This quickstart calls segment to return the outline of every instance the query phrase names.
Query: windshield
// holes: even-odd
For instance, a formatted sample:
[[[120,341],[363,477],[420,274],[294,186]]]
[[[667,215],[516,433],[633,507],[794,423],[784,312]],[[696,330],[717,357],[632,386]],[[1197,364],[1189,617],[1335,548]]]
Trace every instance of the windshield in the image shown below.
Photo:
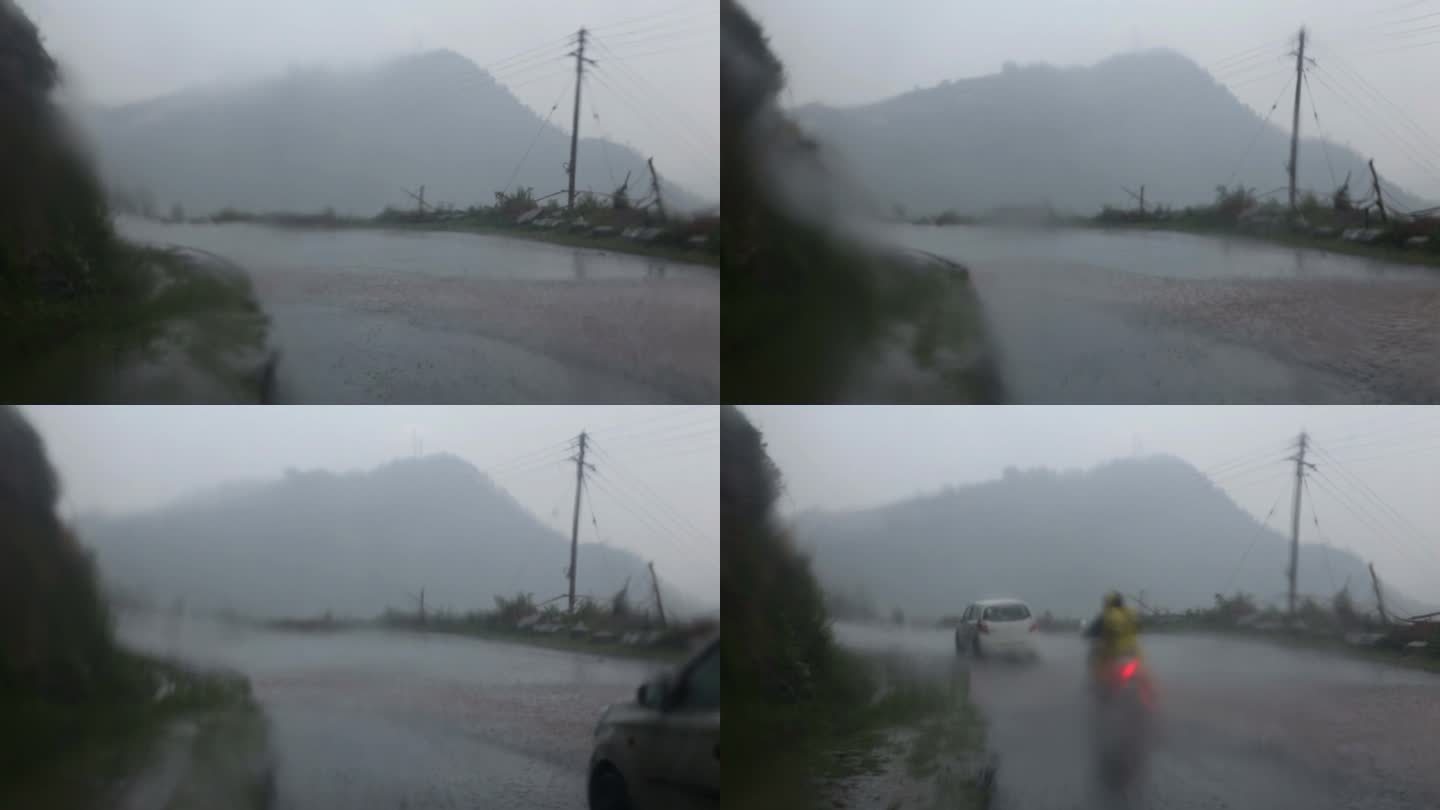
[[[1016,604],[990,606],[985,609],[983,619],[993,621],[1017,621],[1030,618],[1030,611],[1024,604]]]

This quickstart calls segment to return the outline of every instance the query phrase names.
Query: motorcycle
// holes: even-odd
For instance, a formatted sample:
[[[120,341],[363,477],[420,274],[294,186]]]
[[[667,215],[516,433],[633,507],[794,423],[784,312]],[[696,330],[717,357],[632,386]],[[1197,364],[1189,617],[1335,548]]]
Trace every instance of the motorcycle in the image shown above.
[[[1127,656],[1095,666],[1095,723],[1099,770],[1102,781],[1107,787],[1120,788],[1130,784],[1145,769],[1151,733],[1154,694],[1148,671],[1138,657]]]

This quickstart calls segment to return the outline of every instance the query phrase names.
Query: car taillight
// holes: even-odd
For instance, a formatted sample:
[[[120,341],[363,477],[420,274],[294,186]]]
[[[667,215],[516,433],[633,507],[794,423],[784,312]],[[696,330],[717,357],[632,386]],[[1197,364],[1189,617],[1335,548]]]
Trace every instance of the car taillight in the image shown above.
[[[1038,629],[1038,623],[1033,623],[1029,627],[1029,632],[1036,632]]]
[[[1138,669],[1138,661],[1134,660],[1126,661],[1122,666],[1119,673],[1122,680],[1129,680],[1135,675]]]
[[[984,621],[980,621],[977,626],[978,632],[982,634],[989,634],[989,627]]]

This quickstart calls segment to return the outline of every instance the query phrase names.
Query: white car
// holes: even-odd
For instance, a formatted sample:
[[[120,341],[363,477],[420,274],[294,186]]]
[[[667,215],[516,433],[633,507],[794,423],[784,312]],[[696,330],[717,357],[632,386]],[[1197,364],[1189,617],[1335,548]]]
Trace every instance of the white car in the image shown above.
[[[1026,603],[1017,599],[989,599],[975,602],[967,606],[955,631],[956,652],[981,657],[993,655],[1033,658],[1037,655],[1033,637],[1038,627],[1032,611]]]

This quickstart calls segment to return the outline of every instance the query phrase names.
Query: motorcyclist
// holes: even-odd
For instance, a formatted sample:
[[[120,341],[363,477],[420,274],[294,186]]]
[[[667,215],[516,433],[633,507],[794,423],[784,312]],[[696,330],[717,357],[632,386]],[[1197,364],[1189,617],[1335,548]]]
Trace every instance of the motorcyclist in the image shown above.
[[[1122,594],[1112,591],[1104,597],[1100,614],[1088,626],[1086,636],[1092,640],[1091,653],[1092,676],[1097,687],[1101,684],[1108,667],[1121,658],[1132,657],[1138,658],[1140,654],[1138,639],[1139,618],[1135,611],[1126,605]]]

